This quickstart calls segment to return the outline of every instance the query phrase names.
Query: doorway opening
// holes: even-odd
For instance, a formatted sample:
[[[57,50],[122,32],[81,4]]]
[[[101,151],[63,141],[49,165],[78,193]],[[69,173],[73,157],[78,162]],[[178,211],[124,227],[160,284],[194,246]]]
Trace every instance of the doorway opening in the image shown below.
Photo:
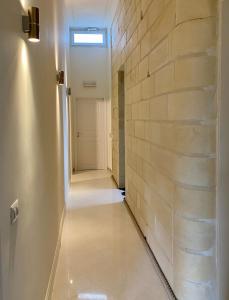
[[[118,73],[118,96],[119,116],[119,188],[125,191],[125,156],[126,158],[125,149],[125,73],[123,69],[122,67]]]

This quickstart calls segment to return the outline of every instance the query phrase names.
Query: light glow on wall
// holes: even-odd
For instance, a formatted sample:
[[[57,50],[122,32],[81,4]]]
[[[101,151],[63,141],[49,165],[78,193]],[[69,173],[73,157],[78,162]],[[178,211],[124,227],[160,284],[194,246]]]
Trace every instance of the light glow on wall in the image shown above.
[[[28,1],[26,0],[20,0],[21,6],[22,4],[23,9],[27,9],[26,8],[28,4]]]
[[[26,45],[27,44],[23,43],[21,49],[21,60],[24,68],[25,66],[25,69],[28,65],[28,56],[27,52]]]
[[[38,132],[39,125],[38,124],[38,119],[36,102],[36,98],[34,92],[35,91],[34,86],[35,82],[33,80],[33,71],[31,68],[30,56],[29,49],[27,43],[23,39],[19,39],[18,44],[17,58],[17,62],[15,65],[14,75],[12,79],[12,84],[11,88],[12,92],[12,99],[17,99],[17,107],[18,115],[17,124],[18,128],[17,145],[17,154],[21,161],[26,161],[28,158],[31,167],[27,169],[26,174],[27,179],[26,189],[29,189],[30,183],[32,183],[36,176],[37,168],[38,164],[37,160],[34,160],[34,142],[39,135]],[[39,151],[38,147],[35,151]]]

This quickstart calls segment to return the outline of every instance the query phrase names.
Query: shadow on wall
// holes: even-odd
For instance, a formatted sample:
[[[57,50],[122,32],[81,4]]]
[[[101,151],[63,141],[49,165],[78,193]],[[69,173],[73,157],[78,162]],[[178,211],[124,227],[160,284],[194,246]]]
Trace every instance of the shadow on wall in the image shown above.
[[[10,235],[9,256],[9,275],[12,279],[14,273],[15,267],[15,262],[16,246],[18,230],[18,223],[16,222],[15,224],[11,225]],[[9,291],[9,295],[11,293],[10,289]],[[4,299],[2,298],[0,298],[0,299]],[[1,252],[0,254],[1,256]]]
[[[16,245],[17,241],[18,229],[18,223],[14,223],[16,224],[11,225],[9,245],[5,245],[5,248],[3,248],[3,239],[1,235],[0,236],[0,298],[1,300],[10,298],[11,296],[11,290],[9,289],[9,285],[8,278],[13,276],[15,268]],[[3,260],[3,251],[7,253],[8,254],[4,256],[8,258],[4,262]]]
[[[3,270],[2,265],[2,239],[0,234],[0,299],[3,299],[3,288],[2,277],[3,279],[2,274],[2,268]]]

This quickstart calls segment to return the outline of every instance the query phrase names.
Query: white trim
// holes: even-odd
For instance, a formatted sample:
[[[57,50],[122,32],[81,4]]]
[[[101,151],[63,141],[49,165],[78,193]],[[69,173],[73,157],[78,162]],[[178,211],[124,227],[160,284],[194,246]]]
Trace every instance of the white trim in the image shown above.
[[[58,237],[55,253],[51,270],[50,274],[49,279],[48,285],[46,293],[45,300],[51,300],[53,290],[53,286],[56,272],[58,262],[59,254],[61,246],[61,242],[63,226],[65,217],[65,209],[64,207],[60,223]]]

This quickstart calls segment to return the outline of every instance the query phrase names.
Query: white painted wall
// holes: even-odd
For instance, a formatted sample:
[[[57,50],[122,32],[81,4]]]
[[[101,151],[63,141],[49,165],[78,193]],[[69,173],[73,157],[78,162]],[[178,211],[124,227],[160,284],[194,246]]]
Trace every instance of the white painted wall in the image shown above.
[[[71,74],[72,96],[72,101],[74,102],[76,98],[103,98],[106,100],[107,122],[107,158],[107,167],[111,169],[112,167],[112,162],[111,153],[112,149],[111,144],[112,143],[110,134],[111,132],[111,107],[110,84],[110,79],[111,75],[110,68],[110,50],[107,48],[85,47],[70,47],[70,64]],[[83,88],[83,80],[94,80],[98,83],[96,88]],[[74,166],[76,163],[74,161]]]
[[[2,0],[0,6],[0,64],[1,68],[0,79],[0,216],[0,300],[44,300],[57,242],[60,222],[64,206],[64,187],[63,132],[67,127],[63,125],[67,117],[63,115],[65,104],[65,89],[56,86],[56,70],[65,68],[64,49],[65,45],[64,6],[62,0],[20,0]],[[25,9],[32,4],[40,7],[41,42],[37,44],[30,44],[21,28],[21,16],[23,12],[23,5]],[[9,220],[9,208],[16,198],[18,198],[20,213],[18,223],[11,226]],[[65,162],[68,160],[65,154]]]
[[[70,23],[72,27],[90,27],[88,26],[95,27],[105,27],[110,28],[114,17],[118,2],[118,0],[85,0],[81,1],[71,0],[67,0],[67,6],[69,13],[68,18]]]
[[[72,91],[75,96],[79,98],[85,97],[90,98],[95,97],[100,98],[104,97],[109,99],[108,74],[108,52],[107,48],[85,47],[70,47],[71,72]],[[97,88],[84,88],[82,84],[84,80],[97,80]]]

